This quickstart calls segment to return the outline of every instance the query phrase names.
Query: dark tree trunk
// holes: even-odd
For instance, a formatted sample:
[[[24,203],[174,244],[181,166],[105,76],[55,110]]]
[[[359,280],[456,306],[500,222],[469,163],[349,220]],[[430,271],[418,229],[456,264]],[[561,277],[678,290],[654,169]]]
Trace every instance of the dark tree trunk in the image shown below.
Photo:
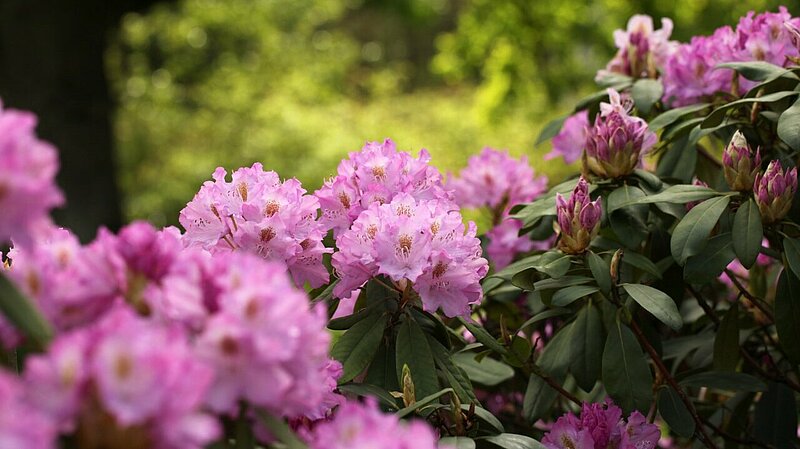
[[[98,226],[105,225],[114,230],[121,225],[120,196],[116,182],[116,172],[111,124],[112,102],[105,74],[104,55],[108,40],[116,28],[123,13],[128,10],[145,8],[154,1],[80,0],[0,0],[0,95],[6,107],[30,110],[39,115],[38,135],[59,147],[61,160],[59,183],[66,193],[67,207],[54,213],[57,223],[73,230],[84,240],[93,238]]]

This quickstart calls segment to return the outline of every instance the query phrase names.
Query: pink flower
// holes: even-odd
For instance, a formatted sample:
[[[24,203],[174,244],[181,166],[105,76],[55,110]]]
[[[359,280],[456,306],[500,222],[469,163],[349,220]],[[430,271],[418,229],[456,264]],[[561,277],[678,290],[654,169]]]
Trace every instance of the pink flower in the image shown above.
[[[672,21],[667,18],[662,18],[662,29],[655,31],[652,18],[646,15],[634,15],[629,19],[626,30],[619,29],[614,32],[614,40],[618,51],[614,58],[609,62],[605,70],[599,71],[597,77],[599,79],[611,73],[617,73],[638,78],[656,78],[665,61],[674,50],[677,43],[669,40],[673,27]]]
[[[579,160],[585,146],[586,140],[587,130],[590,126],[587,110],[582,110],[572,115],[565,120],[560,131],[552,140],[552,151],[543,157],[546,161],[559,156],[563,157],[565,163],[569,164]]]
[[[251,167],[244,167],[232,172],[230,183],[226,179],[227,172],[219,167],[213,175],[214,181],[207,181],[189,204],[181,212],[180,221],[186,232],[183,242],[190,247],[201,247],[214,253],[241,249],[258,255],[268,260],[276,260],[286,263],[296,284],[301,286],[307,281],[314,289],[328,282],[329,276],[322,262],[323,254],[331,252],[321,242],[327,230],[316,219],[319,202],[316,197],[306,194],[299,181],[291,179],[281,183],[277,174],[271,171],[264,171],[261,163],[256,163]]]
[[[781,166],[780,161],[774,160],[769,163],[765,172],[756,175],[753,188],[755,199],[765,224],[771,224],[779,221],[785,217],[791,207],[797,188],[797,167],[785,170]]]
[[[38,120],[32,113],[10,109],[4,109],[0,101],[0,212],[0,245],[13,239],[18,243],[27,243],[31,236],[35,232],[34,228],[49,220],[47,215],[51,209],[62,204],[64,200],[63,195],[55,183],[55,177],[58,170],[58,156],[55,148],[37,137],[34,130]]]
[[[581,177],[571,195],[569,201],[565,200],[560,193],[556,194],[557,223],[559,230],[558,248],[568,254],[579,254],[585,251],[598,231],[602,214],[602,206],[599,198],[593,202],[589,198],[588,184],[585,178]]]
[[[402,422],[395,415],[382,413],[378,408],[374,400],[369,400],[365,403],[347,402],[338,408],[332,420],[318,424],[312,432],[310,444],[311,449],[435,449],[437,445],[437,439],[432,429],[426,423],[419,421]]]
[[[439,199],[448,200],[452,197],[442,186],[441,175],[435,168],[429,165],[430,155],[423,148],[416,159],[406,152],[398,152],[393,141],[387,139],[383,142],[368,142],[360,152],[349,153],[349,157],[340,163],[335,177],[327,181],[322,188],[315,192],[322,210],[321,221],[327,229],[332,229],[337,237],[351,225],[361,213],[375,203],[383,204],[392,201],[395,196],[401,193],[408,194],[417,199]]]
[[[4,371],[0,371],[0,447],[7,449],[53,449],[58,447],[56,443],[57,430],[52,420],[29,402],[26,397],[27,386],[21,382],[13,375]]]

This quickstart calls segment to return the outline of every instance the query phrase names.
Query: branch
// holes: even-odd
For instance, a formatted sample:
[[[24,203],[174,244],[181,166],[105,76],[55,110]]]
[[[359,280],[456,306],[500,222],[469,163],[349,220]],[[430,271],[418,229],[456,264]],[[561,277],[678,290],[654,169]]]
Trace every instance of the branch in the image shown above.
[[[741,295],[748,299],[754,306],[766,316],[768,317],[771,322],[774,322],[774,314],[761,304],[761,300],[750,293],[741,283],[736,275],[730,269],[726,268],[724,271],[729,278],[736,287],[740,291]]]
[[[579,406],[582,406],[582,401],[572,394],[564,389],[562,386],[551,377],[539,366],[532,362],[531,366],[532,372],[543,380],[560,394],[572,402]]]

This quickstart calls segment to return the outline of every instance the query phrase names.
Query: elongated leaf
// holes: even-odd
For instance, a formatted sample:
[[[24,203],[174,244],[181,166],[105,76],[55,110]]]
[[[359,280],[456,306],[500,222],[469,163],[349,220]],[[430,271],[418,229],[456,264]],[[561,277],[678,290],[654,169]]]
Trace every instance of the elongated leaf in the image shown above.
[[[606,293],[610,292],[612,282],[610,274],[610,267],[608,263],[598,255],[591,251],[586,252],[586,260],[593,276],[600,290]]]
[[[454,363],[465,371],[471,381],[490,386],[494,386],[514,377],[514,369],[502,362],[493,359],[489,357],[483,357],[480,362],[475,359],[476,354],[467,352],[463,352],[453,355],[452,359]]]
[[[688,282],[699,284],[704,284],[716,279],[735,257],[731,233],[724,233],[715,236],[709,239],[708,243],[701,253],[688,258],[684,270],[684,279]]]
[[[454,437],[444,437],[439,440],[438,445],[441,448],[470,449],[475,449],[476,445],[475,441],[471,438],[464,436],[456,436]]]
[[[626,414],[636,410],[648,410],[652,401],[652,388],[653,378],[643,352],[633,332],[624,324],[617,319],[609,332],[603,353],[602,364],[602,376],[604,384],[608,393],[623,410]]]
[[[740,206],[735,215],[732,232],[734,250],[737,256],[744,267],[749,269],[755,262],[760,250],[763,236],[763,230],[760,212],[754,200],[750,198]]]
[[[545,125],[538,136],[534,144],[536,146],[556,136],[560,131],[564,123],[568,116],[564,116],[552,120]]]
[[[477,417],[488,424],[496,431],[500,433],[506,432],[502,424],[492,413],[485,409],[479,406],[474,406],[474,412]],[[468,404],[462,404],[462,410],[469,411],[472,405]]]
[[[755,98],[744,98],[727,103],[715,110],[710,114],[709,114],[701,125],[702,128],[710,128],[721,124],[727,111],[733,108],[745,105],[750,105],[754,103],[770,103],[778,101],[788,97],[794,96],[800,94],[800,92],[794,91],[782,91]]]
[[[714,347],[714,360],[713,365],[716,371],[735,371],[739,361],[739,332],[738,303],[734,302],[726,313],[721,322],[715,338]]]
[[[339,385],[338,389],[340,392],[353,394],[363,397],[371,396],[379,399],[382,405],[395,410],[398,410],[397,400],[387,391],[377,386],[364,383],[346,383],[348,384]]]
[[[568,328],[562,328],[545,347],[538,361],[541,367],[555,382],[562,383],[569,365],[570,352],[570,345]],[[552,405],[559,393],[538,375],[534,373],[530,377],[523,401],[523,415],[528,422],[532,423],[549,412]]]
[[[662,322],[674,330],[679,330],[683,323],[681,316],[673,299],[663,292],[652,287],[639,284],[622,284],[624,290],[641,306]]]
[[[713,371],[699,373],[688,377],[680,381],[680,384],[687,387],[704,387],[717,390],[730,391],[738,391],[755,392],[764,391],[767,387],[762,381],[755,377],[748,374],[728,371]]]
[[[472,323],[459,316],[459,320],[476,339],[479,342],[488,348],[498,353],[503,355],[507,353],[507,349],[493,337],[482,327],[474,323]]]
[[[286,449],[307,449],[307,447],[294,433],[285,421],[281,418],[276,417],[262,410],[258,410],[257,415],[261,423],[269,432],[273,437],[282,443]]]
[[[375,310],[383,306],[377,302],[367,307],[358,311],[353,314],[330,320],[327,327],[332,330],[346,330],[348,329],[358,322],[375,313]]]
[[[592,277],[582,276],[573,276],[569,275],[558,278],[559,279],[548,278],[538,281],[533,284],[534,290],[540,290],[559,289],[572,286],[587,284],[593,281]]]
[[[659,115],[649,122],[648,128],[655,132],[673,123],[679,119],[687,115],[700,111],[709,107],[709,103],[700,103],[673,109],[671,109]]]
[[[783,239],[784,251],[784,255],[785,253],[788,268],[793,272],[795,276],[800,278],[800,239],[788,238]]]
[[[659,392],[657,404],[659,412],[664,420],[677,435],[687,438],[691,437],[694,433],[696,426],[695,422],[690,412],[680,398],[677,392],[672,388],[668,386],[659,388]]]
[[[543,253],[538,265],[534,266],[535,269],[548,275],[553,278],[559,278],[565,275],[568,270],[569,270],[571,262],[571,257],[558,251],[549,251],[551,252]]]
[[[664,89],[662,84],[660,81],[652,79],[638,79],[633,85],[631,89],[631,95],[638,110],[643,114],[648,114],[652,108],[653,105],[661,99]]]
[[[549,309],[539,313],[535,315],[527,320],[520,326],[519,330],[521,331],[531,325],[536,323],[540,321],[570,313],[570,309]]]
[[[587,392],[591,391],[601,374],[603,345],[605,341],[601,316],[598,307],[588,304],[578,312],[576,319],[570,328],[571,332],[572,350],[570,360],[570,371],[575,378],[580,388]]]
[[[413,404],[398,411],[396,414],[399,418],[403,418],[437,401],[438,399],[446,394],[454,392],[452,388],[446,388],[442,390],[431,395],[425,397]]]
[[[479,440],[483,440],[503,449],[545,449],[545,446],[541,443],[529,437],[524,435],[506,433],[502,433],[498,435],[482,437],[478,438]]]
[[[683,184],[679,184],[670,187],[663,191],[657,194],[634,199],[629,203],[616,204],[615,207],[622,207],[633,204],[639,204],[662,203],[660,202],[682,204],[694,201],[703,201],[720,195],[720,193],[714,190],[704,186],[687,185]]]
[[[622,260],[623,264],[631,265],[653,276],[657,279],[661,279],[662,276],[661,271],[650,259],[638,253],[631,251],[624,253]]]
[[[779,277],[775,300],[775,324],[781,346],[794,363],[800,363],[800,299],[800,279],[788,270],[784,270]]]
[[[717,70],[726,68],[735,70],[745,78],[752,81],[761,81],[787,73],[792,73],[784,68],[764,61],[749,61],[745,62],[731,62],[718,64],[713,68]]]
[[[443,371],[451,386],[463,404],[469,404],[478,402],[474,394],[474,389],[468,376],[464,370],[454,364],[450,353],[439,341],[428,335],[428,341],[434,357],[436,365]]]
[[[777,127],[777,133],[781,140],[782,140],[794,150],[800,150],[800,99],[783,112],[780,116]]]
[[[610,211],[609,215],[609,219],[611,226],[619,241],[629,248],[636,248],[648,234],[647,223],[648,206],[641,204],[633,204],[639,199],[647,196],[642,190],[637,187],[624,185],[614,190],[608,197],[607,203]],[[630,204],[627,206],[620,206],[623,204]]]
[[[588,286],[581,285],[569,287],[556,291],[552,298],[552,305],[558,307],[564,307],[579,299],[587,296],[598,291],[598,287],[594,286]]]
[[[771,382],[767,391],[761,397],[755,408],[755,416],[753,432],[756,439],[775,448],[792,448],[796,447],[797,438],[796,434],[798,425],[797,408],[794,392],[787,386],[781,383]]]
[[[426,397],[440,390],[440,386],[436,375],[435,364],[431,349],[425,334],[416,321],[409,316],[400,324],[396,342],[396,368],[398,384],[403,385],[402,369],[404,365],[408,365],[414,385],[416,397]]]
[[[717,223],[721,215],[726,208],[730,200],[728,195],[707,200],[693,207],[674,229],[671,240],[671,250],[673,258],[682,266],[688,257],[698,254],[703,250],[708,241],[709,234]]]
[[[385,330],[387,318],[384,314],[374,318],[360,321],[342,335],[331,350],[331,356],[343,364],[343,373],[339,380],[340,384],[351,380],[369,366],[379,346]]]
[[[1,271],[0,274],[0,311],[16,329],[25,335],[35,344],[43,349],[52,337],[53,333],[51,326],[30,300],[23,295],[19,291]]]

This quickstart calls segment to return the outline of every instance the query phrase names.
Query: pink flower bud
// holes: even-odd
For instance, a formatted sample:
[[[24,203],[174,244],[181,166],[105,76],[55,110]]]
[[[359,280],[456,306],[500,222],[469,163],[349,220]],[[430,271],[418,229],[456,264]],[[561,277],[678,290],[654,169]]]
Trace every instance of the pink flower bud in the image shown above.
[[[784,218],[791,207],[792,202],[797,189],[797,167],[784,171],[777,159],[770,162],[766,171],[756,175],[753,188],[756,201],[765,224],[769,224],[777,222]]]
[[[754,180],[760,168],[761,161],[759,149],[754,153],[748,144],[746,138],[740,131],[736,131],[727,147],[723,153],[723,170],[725,178],[729,185],[733,190],[746,192],[752,190]]]
[[[578,182],[569,200],[565,200],[560,194],[556,195],[557,220],[560,234],[558,248],[568,254],[579,254],[584,252],[588,247],[593,237],[597,234],[602,214],[602,208],[599,199],[591,203],[588,191],[588,184],[585,178],[581,177]]]

